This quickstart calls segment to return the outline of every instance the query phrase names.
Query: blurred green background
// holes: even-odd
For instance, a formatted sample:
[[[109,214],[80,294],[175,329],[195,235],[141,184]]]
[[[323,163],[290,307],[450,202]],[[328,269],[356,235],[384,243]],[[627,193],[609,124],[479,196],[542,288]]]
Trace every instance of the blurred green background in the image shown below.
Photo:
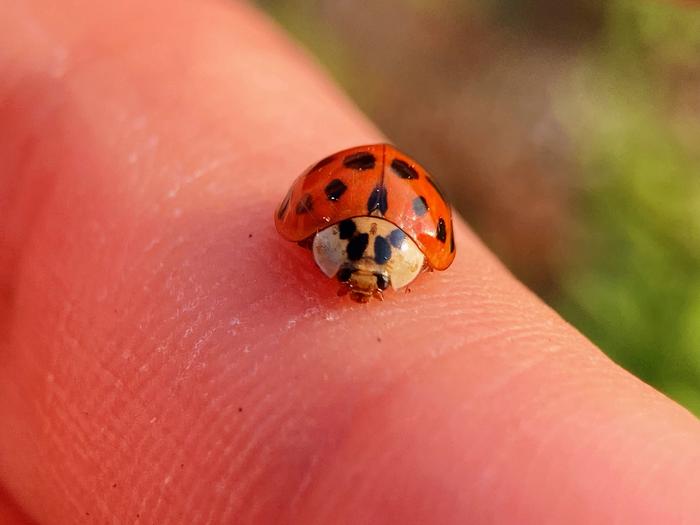
[[[656,0],[375,0],[257,0],[261,5],[316,56],[390,139],[428,167],[446,189],[454,205],[513,272],[624,367],[700,414],[700,9],[678,2]]]

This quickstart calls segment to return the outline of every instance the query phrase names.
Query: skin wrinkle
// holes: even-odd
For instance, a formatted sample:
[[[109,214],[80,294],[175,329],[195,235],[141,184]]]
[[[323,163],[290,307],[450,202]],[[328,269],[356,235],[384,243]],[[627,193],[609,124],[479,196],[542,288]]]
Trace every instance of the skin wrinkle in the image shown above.
[[[111,405],[113,404],[113,400],[117,400],[117,396],[107,391],[101,398],[103,405],[92,413],[99,416],[100,410],[112,413]],[[119,444],[118,438],[116,434],[110,431],[109,427],[104,427],[98,430],[102,438],[107,440],[108,446],[117,445]],[[132,413],[141,411],[143,405],[138,403],[138,398],[129,402],[139,407],[135,410],[132,410]],[[60,427],[73,428],[80,430],[80,425],[75,423],[70,425],[65,424]],[[103,366],[102,369],[108,377],[113,377],[113,375],[108,367]],[[103,470],[104,476],[108,476],[107,472],[113,469],[110,465],[106,465],[107,468]],[[118,413],[111,415],[117,422],[121,419]],[[91,451],[90,446],[86,445],[79,448],[81,450]],[[74,413],[80,413],[80,407],[76,407]],[[122,383],[118,378],[114,378],[117,384]],[[123,390],[128,390],[128,385],[124,385]],[[80,398],[79,394],[70,397],[76,398]],[[63,403],[62,406],[68,406],[68,403]]]
[[[13,284],[19,271],[24,254],[23,245],[27,240],[32,238],[35,225],[40,217],[40,212],[45,202],[50,200],[54,187],[52,169],[35,159],[36,145],[22,132],[34,125],[52,125],[63,98],[59,88],[46,97],[45,107],[35,113],[31,122],[4,130],[0,128],[0,153],[24,168],[17,171],[15,177],[0,177],[0,209],[2,224],[0,239],[0,341],[10,338],[16,290]],[[0,104],[0,119],[10,122],[22,121],[24,105],[30,106],[30,100],[25,97],[37,96],[37,89],[23,80],[16,82],[20,87],[10,89]],[[27,199],[24,189],[30,184],[42,190],[33,192],[31,200]]]
[[[233,405],[229,405],[230,413],[228,417],[232,419],[237,418],[248,422],[257,415],[269,414],[265,417],[260,419],[265,423],[252,426],[238,427],[239,431],[248,431],[247,438],[243,443],[232,441],[230,446],[234,447],[237,455],[226,462],[221,462],[219,466],[215,467],[215,471],[222,470],[226,473],[221,476],[222,479],[230,479],[231,474],[235,472],[245,472],[248,466],[257,459],[256,452],[264,441],[270,428],[275,428],[280,421],[284,421],[287,410],[282,406],[271,407],[269,402],[265,402],[269,395],[264,393],[263,389],[258,387],[259,394],[257,399],[253,396],[248,396],[240,403],[252,408],[248,408],[244,419]],[[234,506],[239,512],[246,499],[238,494],[228,502],[228,506]],[[206,496],[207,488],[201,485],[200,490],[205,492],[202,496]],[[240,485],[245,485],[246,481],[239,479]],[[209,441],[205,433],[203,442]],[[216,431],[212,430],[210,435],[215,435]],[[211,429],[215,429],[217,425],[211,425]],[[226,417],[222,414],[221,418]]]
[[[363,479],[366,486],[371,487],[377,485],[376,480],[371,479],[367,479],[366,476]],[[356,482],[350,482],[349,485],[355,487],[357,491],[358,486]],[[473,402],[478,405],[479,399],[472,398]],[[380,464],[376,470],[382,472],[383,468]],[[333,508],[332,502],[329,508]],[[379,409],[378,412],[383,412],[383,410]],[[425,448],[430,448],[427,444]]]
[[[550,397],[545,394],[533,399],[528,400],[529,404],[533,405],[533,409],[522,411],[528,414],[527,419],[523,420],[517,431],[538,440],[536,446],[530,450],[530,463],[522,473],[522,479],[526,480],[535,478],[536,465],[546,465],[549,453],[555,442],[556,436],[553,432],[548,435],[540,435],[538,423],[546,419],[546,415],[551,415],[553,409],[556,414],[556,404],[558,400]],[[596,437],[583,434],[580,439],[574,441],[569,445],[579,450],[595,450],[598,444]],[[574,425],[582,426],[574,415],[565,415],[561,418],[563,426]],[[527,433],[525,429],[531,429]],[[548,477],[545,471],[544,477]],[[550,467],[549,472],[553,472]]]
[[[85,439],[77,432],[79,428],[68,423],[72,420],[68,417],[65,403],[55,404],[53,400],[57,394],[60,398],[60,390],[52,385],[54,396],[49,398],[43,403],[37,403],[35,408],[41,420],[45,423],[42,434],[49,436],[48,449],[68,458],[67,469],[59,471],[50,460],[42,461],[42,469],[56,492],[71,508],[72,512],[78,515],[82,514],[83,508],[79,500],[71,490],[77,485],[80,491],[90,492],[91,487],[79,477],[78,461],[74,462],[70,461],[71,458],[82,459],[75,456],[84,449]],[[71,434],[69,439],[63,439],[69,430],[74,430]],[[42,453],[40,457],[45,457],[49,454]],[[81,445],[75,448],[75,442]],[[41,445],[36,445],[36,448],[41,449]],[[41,405],[47,406],[45,411]],[[74,482],[74,476],[78,476]]]
[[[509,332],[497,332],[491,334],[490,338],[496,340],[505,338],[503,337]],[[267,341],[261,341],[261,346],[263,347],[268,346]],[[456,345],[454,345],[455,349],[459,351],[459,347]],[[533,332],[537,332],[537,330],[533,328]],[[274,341],[274,336],[272,336],[272,340]],[[508,326],[507,323],[506,326]],[[299,327],[302,328],[304,327]]]
[[[453,414],[451,416],[452,419],[457,419],[462,412],[468,411],[469,405],[483,403],[486,398],[491,397],[507,389],[510,384],[519,377],[526,375],[532,369],[543,362],[543,358],[535,361],[520,366],[516,369],[502,375],[498,378],[498,382],[489,384],[488,387],[474,393],[471,398],[461,406],[463,407],[455,406]],[[373,399],[368,399],[365,405],[368,410],[374,405],[382,405],[388,400],[394,398],[396,390],[405,388],[406,384],[415,381],[415,377],[420,377],[420,369],[412,370],[413,373],[408,375],[404,374],[401,375],[401,380],[397,382]],[[445,361],[450,361],[449,356],[439,361],[432,361],[429,366],[449,366]],[[362,413],[361,409],[358,413]]]
[[[370,483],[371,485],[371,480]]]

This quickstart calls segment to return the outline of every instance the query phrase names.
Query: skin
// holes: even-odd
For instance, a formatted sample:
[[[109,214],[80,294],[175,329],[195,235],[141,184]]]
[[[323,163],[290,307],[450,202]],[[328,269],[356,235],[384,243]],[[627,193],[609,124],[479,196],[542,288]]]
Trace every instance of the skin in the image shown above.
[[[408,294],[386,293],[386,301],[361,305],[336,296],[337,283],[323,277],[308,252],[277,237],[271,214],[296,174],[322,156],[343,148],[384,139],[276,27],[246,5],[178,2],[70,2],[57,9],[54,2],[2,0],[0,23],[0,422],[0,519],[1,523],[313,523],[694,523],[700,520],[700,423],[689,413],[614,364],[509,275],[460,220],[456,220],[457,258],[450,270],[420,276]]]

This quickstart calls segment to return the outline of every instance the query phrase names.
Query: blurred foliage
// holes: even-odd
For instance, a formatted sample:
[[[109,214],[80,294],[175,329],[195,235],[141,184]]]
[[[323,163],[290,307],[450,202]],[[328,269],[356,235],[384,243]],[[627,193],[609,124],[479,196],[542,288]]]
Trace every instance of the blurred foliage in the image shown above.
[[[268,11],[310,49],[380,126],[438,173],[458,207],[487,242],[514,271],[618,363],[700,414],[700,126],[700,9],[665,0],[440,0],[375,0],[371,5],[351,0],[257,0]],[[412,107],[409,118],[400,108]]]
[[[678,85],[700,66],[700,12],[664,3],[618,0],[607,5],[603,37],[582,65],[573,83],[575,89],[563,95],[564,112],[584,176],[580,195],[580,255],[562,276],[562,292],[553,302],[568,319],[603,348],[614,360],[700,414],[700,155],[699,144],[686,143],[683,137],[698,138],[700,116],[687,106],[673,107],[680,90],[696,90],[699,84]]]

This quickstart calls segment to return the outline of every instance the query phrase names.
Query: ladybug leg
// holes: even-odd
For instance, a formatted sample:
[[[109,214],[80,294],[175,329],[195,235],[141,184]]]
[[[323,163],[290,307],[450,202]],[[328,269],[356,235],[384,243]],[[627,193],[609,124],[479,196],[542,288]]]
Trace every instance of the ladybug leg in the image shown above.
[[[384,299],[382,290],[378,289],[377,289],[373,292],[372,296],[380,301],[383,301]]]
[[[348,286],[345,284],[341,284],[341,285],[337,292],[337,295],[340,297],[347,295],[350,290]]]
[[[364,303],[362,304],[369,302],[371,295],[366,294],[355,291],[351,291],[350,296],[350,298],[354,301],[360,303]]]

